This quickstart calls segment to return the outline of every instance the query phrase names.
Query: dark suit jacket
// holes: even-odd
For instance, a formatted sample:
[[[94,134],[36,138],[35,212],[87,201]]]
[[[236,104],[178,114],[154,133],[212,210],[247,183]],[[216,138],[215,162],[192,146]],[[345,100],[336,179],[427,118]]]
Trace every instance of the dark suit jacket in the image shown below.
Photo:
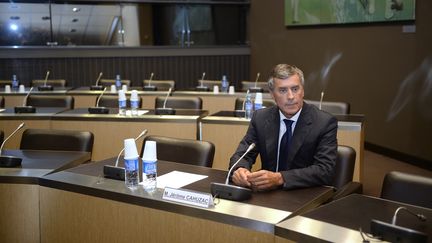
[[[282,188],[287,189],[316,186],[319,185],[331,185],[333,177],[337,154],[337,119],[328,113],[321,111],[314,106],[304,103],[294,131],[290,147],[288,158],[289,169],[281,172],[285,182]],[[262,169],[272,171],[276,171],[280,118],[278,106],[273,106],[268,108],[262,109],[255,111],[246,134],[240,143],[236,151],[230,160],[230,167],[236,162],[247,149],[251,143],[255,143],[256,147],[243,158],[236,167],[244,167],[250,170],[255,161],[257,156],[260,155],[262,163]]]

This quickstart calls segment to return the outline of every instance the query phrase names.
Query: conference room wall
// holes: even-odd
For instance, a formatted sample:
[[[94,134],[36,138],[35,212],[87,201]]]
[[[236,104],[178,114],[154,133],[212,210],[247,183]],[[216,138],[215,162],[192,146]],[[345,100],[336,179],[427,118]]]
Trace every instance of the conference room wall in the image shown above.
[[[306,84],[305,98],[315,100],[319,100],[321,91],[325,91],[324,101],[345,101],[351,103],[351,114],[365,114],[365,141],[370,145],[375,145],[383,152],[389,152],[402,159],[408,160],[428,169],[432,168],[431,136],[432,132],[432,89],[430,75],[432,64],[432,34],[430,30],[432,21],[432,1],[416,0],[416,10],[415,33],[403,33],[404,23],[387,23],[352,25],[313,26],[307,27],[285,27],[284,22],[284,0],[266,1],[252,0],[250,13],[251,25],[251,76],[259,72],[265,76],[269,73],[271,67],[278,63],[288,63],[297,65],[305,72]]]

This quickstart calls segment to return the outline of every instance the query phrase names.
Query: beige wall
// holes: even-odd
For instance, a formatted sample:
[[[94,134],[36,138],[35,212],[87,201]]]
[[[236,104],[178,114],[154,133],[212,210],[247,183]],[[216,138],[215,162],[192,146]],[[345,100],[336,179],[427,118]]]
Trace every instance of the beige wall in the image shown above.
[[[265,1],[259,0],[251,0],[251,19],[251,77],[260,72],[267,75],[272,66],[278,63],[291,63],[303,69],[306,79],[306,99],[319,99],[321,90],[325,89],[325,100],[334,101],[349,101],[352,113],[360,113],[366,115],[365,138],[367,142],[420,158],[432,161],[432,74],[427,84],[427,69],[432,70],[432,1],[418,0],[416,12],[416,33],[402,33],[402,23],[302,27],[288,28],[284,26],[284,0]],[[330,62],[332,58],[339,55],[340,59],[334,64],[326,80],[320,77],[321,68]],[[404,80],[423,64],[426,68],[412,81],[404,85]],[[400,88],[402,92],[394,110],[400,110],[392,119],[388,118]],[[422,91],[425,96],[421,99]]]

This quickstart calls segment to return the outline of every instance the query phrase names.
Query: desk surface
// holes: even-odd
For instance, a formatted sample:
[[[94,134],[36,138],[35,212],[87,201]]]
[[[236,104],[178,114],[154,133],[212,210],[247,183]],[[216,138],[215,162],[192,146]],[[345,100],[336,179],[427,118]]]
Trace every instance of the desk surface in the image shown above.
[[[279,190],[267,192],[254,193],[251,199],[243,202],[236,202],[220,199],[216,199],[217,204],[214,208],[204,209],[170,202],[162,200],[163,189],[159,189],[154,193],[150,194],[140,189],[132,191],[125,187],[124,182],[108,179],[102,177],[102,169],[104,164],[114,164],[114,158],[94,163],[88,164],[57,173],[45,176],[41,181],[42,186],[66,190],[89,195],[153,208],[187,215],[239,226],[259,231],[273,233],[275,224],[290,216],[295,215],[323,203],[333,194],[333,189],[326,187],[319,187],[287,191]],[[158,161],[158,174],[161,175],[174,170],[185,172],[208,175],[206,179],[188,185],[183,188],[204,192],[210,192],[210,182],[225,182],[226,172],[209,168],[163,161]]]
[[[14,108],[5,108],[5,110],[1,112],[0,113],[0,117],[3,119],[8,120],[13,119],[13,120],[26,118],[24,119],[45,119],[54,115],[58,113],[66,110],[66,108],[52,107],[35,107],[37,112],[33,113],[16,113],[14,112]]]
[[[405,212],[398,213],[397,225],[424,232],[429,235],[430,241],[432,240],[432,226],[431,222],[432,216],[432,209],[423,208],[378,198],[355,194],[349,196],[320,207],[302,215],[294,217],[280,223],[276,227],[276,235],[290,240],[299,241],[309,241],[319,239],[328,241],[345,242],[361,242],[362,238],[358,230],[361,228],[365,232],[370,233],[370,223],[373,218],[390,224],[394,213],[398,207],[404,206],[414,212],[424,214],[427,218],[427,222],[422,222],[412,215]]]
[[[86,152],[56,151],[28,150],[4,150],[1,154],[22,158],[22,163],[21,167],[9,168],[0,168],[0,182],[5,183],[37,183],[37,179],[47,174],[74,167],[85,162],[90,160],[90,153]]]

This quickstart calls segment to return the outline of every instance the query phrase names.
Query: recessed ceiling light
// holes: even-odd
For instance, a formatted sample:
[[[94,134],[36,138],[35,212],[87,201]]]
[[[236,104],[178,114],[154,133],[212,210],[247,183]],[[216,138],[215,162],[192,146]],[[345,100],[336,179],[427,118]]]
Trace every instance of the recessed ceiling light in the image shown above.
[[[71,22],[78,22],[80,20],[76,18],[75,18],[71,20],[73,21]]]
[[[70,29],[71,34],[72,33],[75,33],[76,31],[76,29]]]
[[[43,16],[41,19],[45,21],[48,20],[50,20],[50,17],[48,16]]]
[[[74,12],[79,12],[81,9],[77,7],[75,7],[71,10]]]
[[[21,18],[18,16],[11,16],[10,19],[13,20],[18,20]]]

